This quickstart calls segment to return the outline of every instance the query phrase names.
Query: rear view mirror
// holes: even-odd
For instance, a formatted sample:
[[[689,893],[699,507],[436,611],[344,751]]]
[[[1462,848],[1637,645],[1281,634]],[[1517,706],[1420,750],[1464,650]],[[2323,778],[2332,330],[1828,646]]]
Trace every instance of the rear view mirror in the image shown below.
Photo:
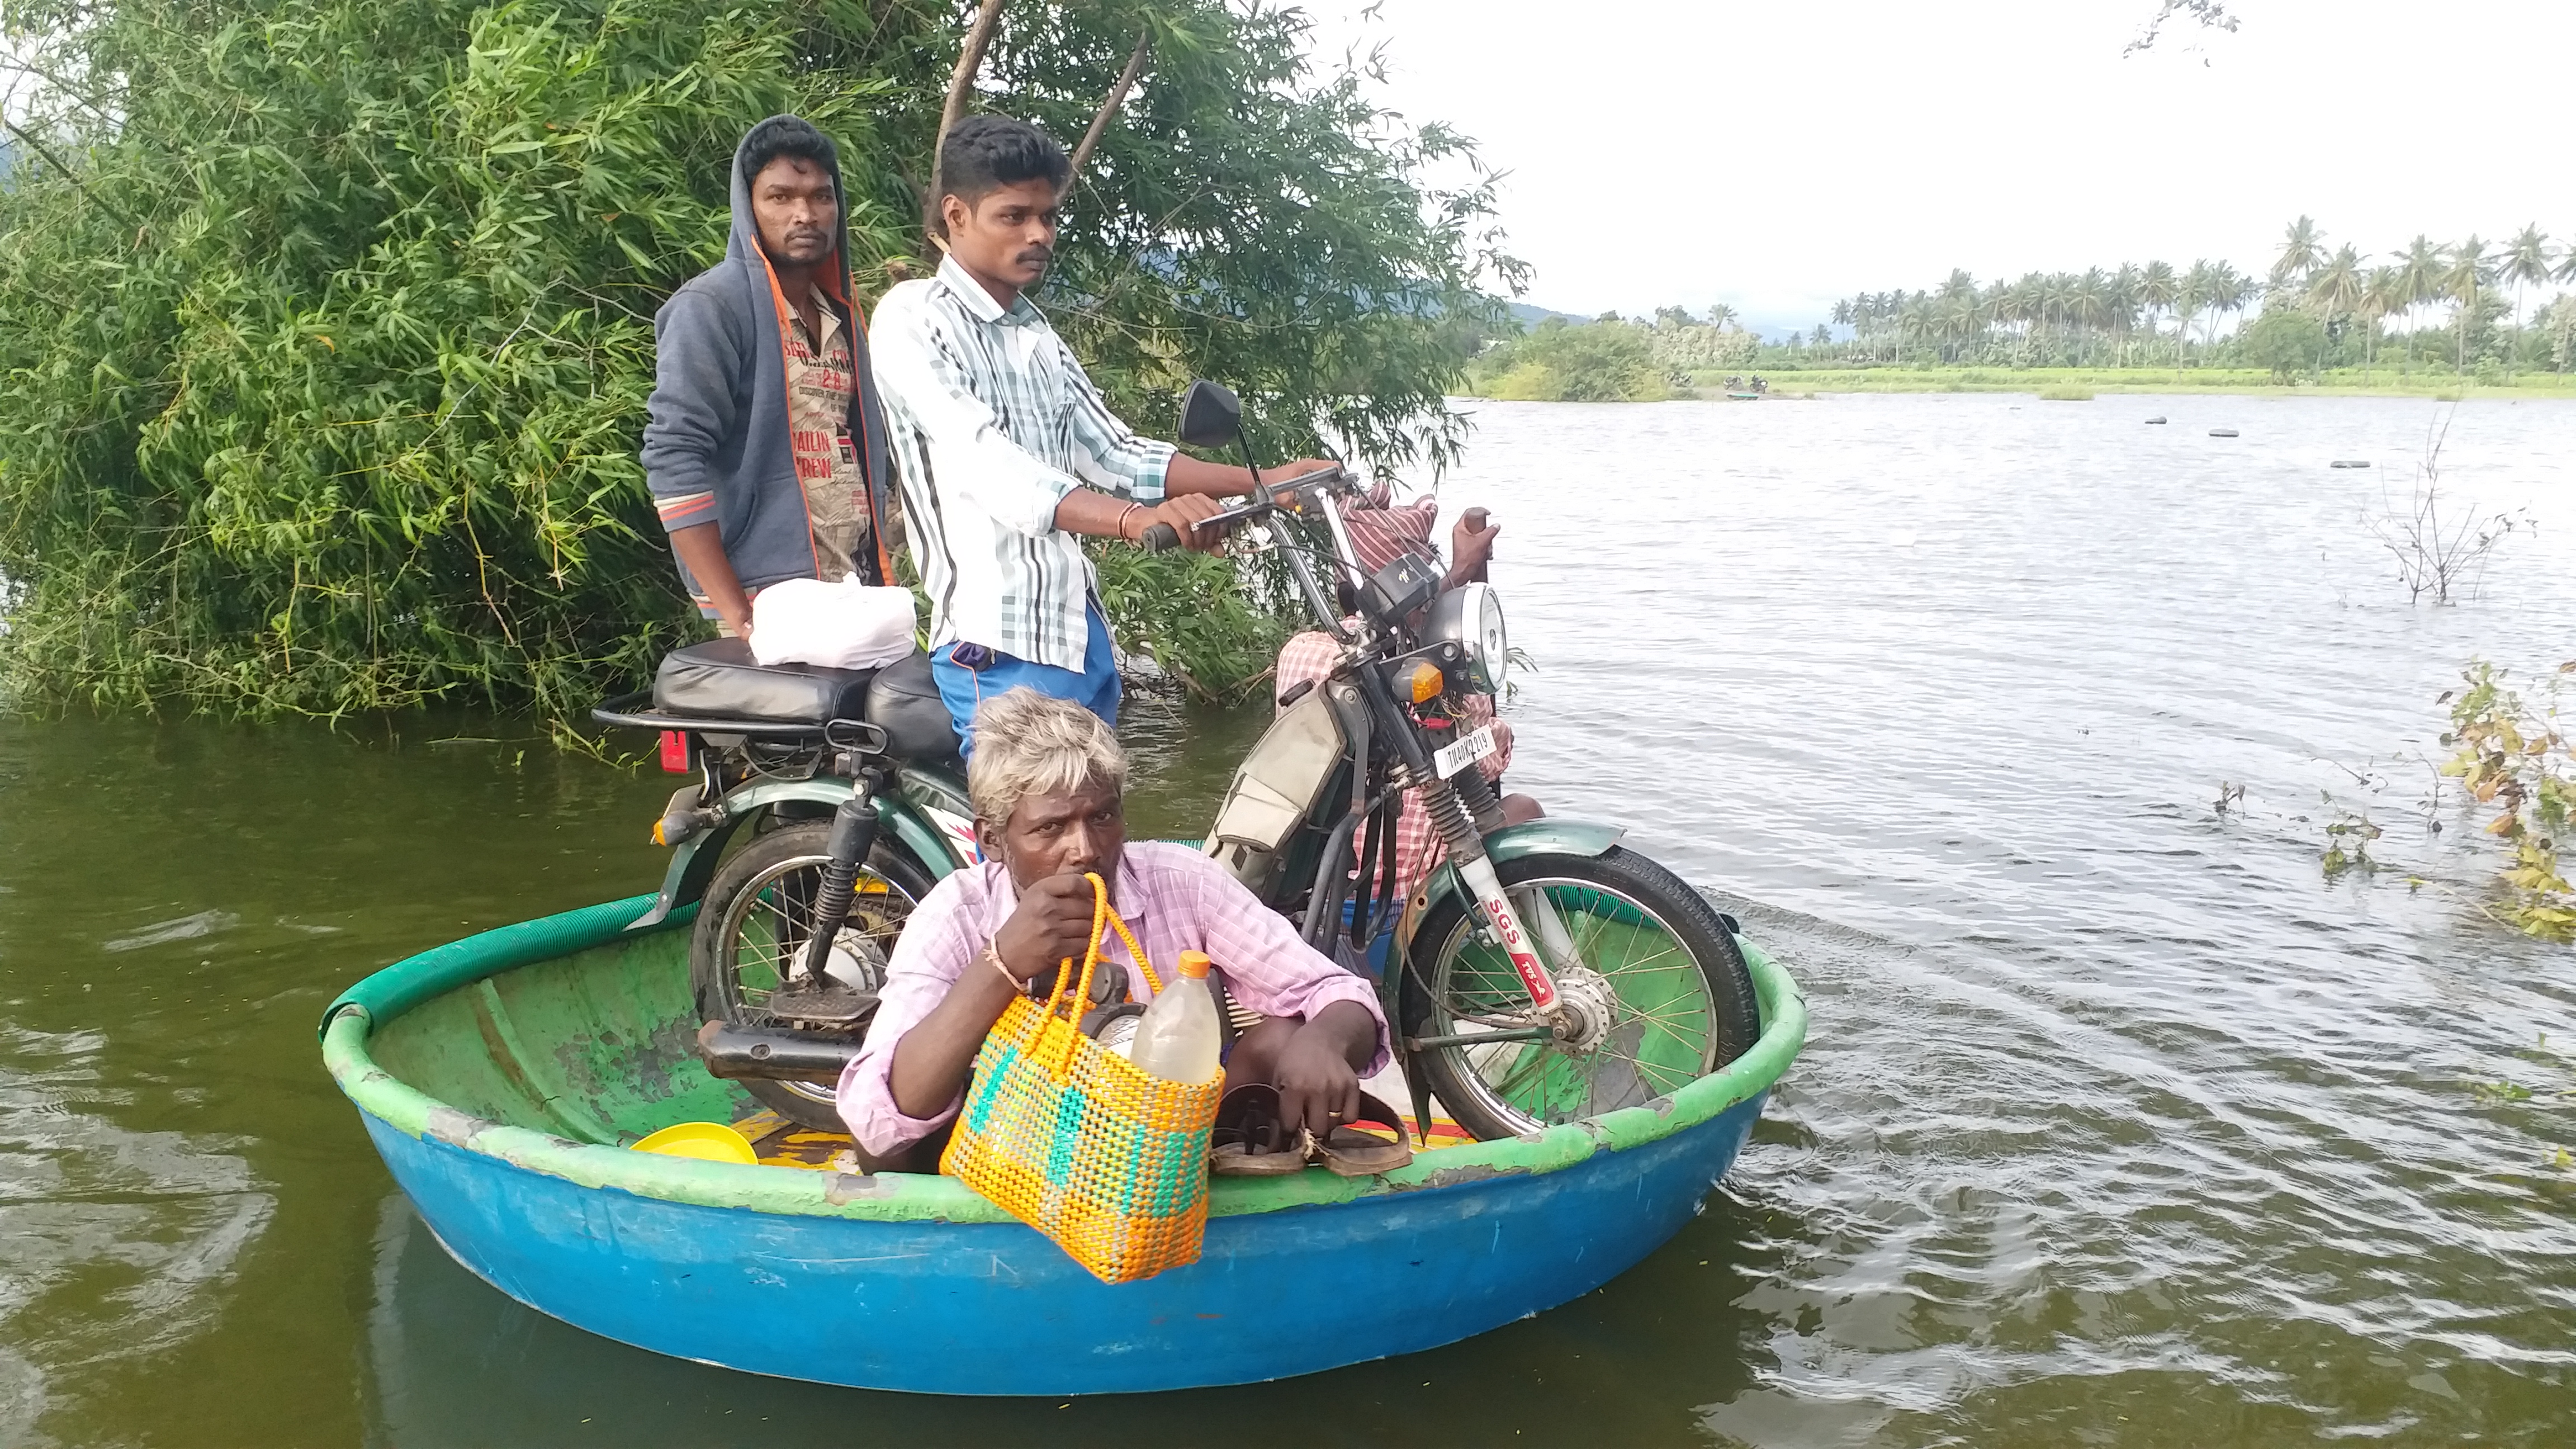
[[[1178,436],[1181,442],[1199,448],[1221,448],[1236,441],[1239,436],[1241,405],[1236,395],[1225,386],[1202,379],[1192,383],[1182,398]]]

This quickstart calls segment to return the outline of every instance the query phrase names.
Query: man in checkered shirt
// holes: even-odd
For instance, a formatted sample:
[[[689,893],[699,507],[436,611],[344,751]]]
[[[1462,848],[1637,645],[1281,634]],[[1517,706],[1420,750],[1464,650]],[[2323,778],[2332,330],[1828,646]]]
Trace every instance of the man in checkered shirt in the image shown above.
[[[1153,523],[1169,523],[1191,548],[1212,549],[1220,540],[1194,526],[1220,509],[1214,499],[1251,491],[1246,470],[1201,462],[1138,435],[1108,410],[1080,365],[1028,297],[1051,263],[1070,162],[1060,145],[1026,122],[990,116],[964,119],[949,132],[939,156],[936,209],[948,252],[934,277],[895,286],[875,312],[871,343],[905,504],[910,546],[931,603],[932,673],[969,754],[976,704],[1017,685],[1077,703],[1114,725],[1121,693],[1112,641],[1080,535],[1138,542]],[[1331,465],[1304,459],[1286,466],[1290,475]]]

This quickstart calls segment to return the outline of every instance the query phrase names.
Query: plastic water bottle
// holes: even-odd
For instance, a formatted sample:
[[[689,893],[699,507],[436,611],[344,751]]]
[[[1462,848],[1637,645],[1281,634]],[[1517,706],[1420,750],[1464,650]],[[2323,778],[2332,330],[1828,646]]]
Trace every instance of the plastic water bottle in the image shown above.
[[[1139,1020],[1127,1057],[1140,1070],[1168,1080],[1197,1083],[1215,1080],[1221,1072],[1221,1025],[1207,976],[1212,962],[1203,952],[1183,951],[1178,962],[1178,977],[1154,996]]]

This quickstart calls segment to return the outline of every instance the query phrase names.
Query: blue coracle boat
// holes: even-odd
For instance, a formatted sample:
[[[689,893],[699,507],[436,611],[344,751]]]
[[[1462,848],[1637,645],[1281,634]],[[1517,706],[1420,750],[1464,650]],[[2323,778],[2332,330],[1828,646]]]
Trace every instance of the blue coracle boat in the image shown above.
[[[687,911],[641,932],[626,929],[655,903],[649,895],[485,932],[372,974],[333,1003],[323,1018],[323,1057],[395,1177],[443,1246],[470,1271],[524,1304],[589,1331],[666,1355],[770,1375],[857,1387],[962,1395],[1060,1395],[1177,1389],[1288,1377],[1451,1343],[1575,1299],[1635,1264],[1681,1229],[1732,1162],[1805,1035],[1806,1009],[1789,974],[1745,942],[1765,1028],[1751,1051],[1662,1099],[1505,1141],[1437,1147],[1379,1178],[1343,1179],[1324,1173],[1216,1181],[1201,1262],[1132,1285],[1104,1286],[1036,1233],[946,1177],[703,1162],[624,1150],[650,1131],[686,1120],[742,1120],[756,1104],[700,1064],[687,973]]]

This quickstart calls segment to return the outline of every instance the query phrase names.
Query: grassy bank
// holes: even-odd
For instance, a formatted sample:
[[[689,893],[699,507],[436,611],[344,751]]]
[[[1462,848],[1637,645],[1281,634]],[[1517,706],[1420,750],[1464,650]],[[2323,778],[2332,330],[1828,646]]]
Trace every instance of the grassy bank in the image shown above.
[[[2276,384],[2268,371],[2252,368],[2097,368],[1889,367],[1829,370],[1764,370],[1762,375],[1775,393],[1854,392],[1966,392],[2138,394],[2208,393],[2452,398],[2477,397],[2576,399],[2576,374],[2524,373],[2507,384],[2498,379],[2467,381],[2446,373],[2399,374],[2390,369],[2331,369],[2288,385]],[[1692,382],[1706,397],[1721,394],[1724,374],[1693,373]]]

